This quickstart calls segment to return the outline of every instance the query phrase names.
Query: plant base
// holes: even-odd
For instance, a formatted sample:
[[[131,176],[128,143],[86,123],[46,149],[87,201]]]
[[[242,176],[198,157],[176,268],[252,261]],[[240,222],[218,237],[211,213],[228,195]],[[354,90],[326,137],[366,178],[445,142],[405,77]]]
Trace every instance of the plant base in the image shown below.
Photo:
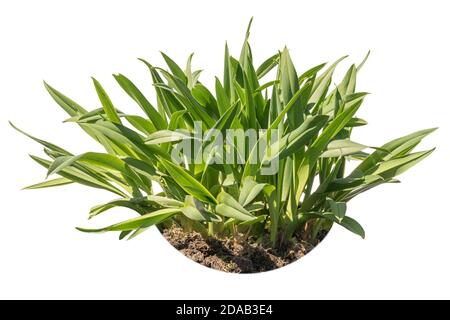
[[[187,257],[196,262],[204,266],[221,271],[233,273],[255,273],[273,270],[289,264],[297,260],[307,254],[319,244],[326,235],[325,231],[318,236],[314,243],[310,243],[299,239],[298,237],[276,249],[270,248],[270,242],[266,240],[258,241],[252,238],[246,238],[242,233],[232,238],[228,238],[204,237],[200,234],[196,232],[185,232],[181,227],[173,226],[160,231],[170,244]]]

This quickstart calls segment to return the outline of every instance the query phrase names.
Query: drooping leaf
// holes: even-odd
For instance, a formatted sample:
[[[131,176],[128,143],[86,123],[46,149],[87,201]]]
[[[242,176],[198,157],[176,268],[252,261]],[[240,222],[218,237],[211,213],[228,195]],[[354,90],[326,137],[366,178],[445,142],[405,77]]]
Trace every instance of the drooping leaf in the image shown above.
[[[142,216],[124,221],[107,227],[95,229],[83,228],[77,227],[77,230],[84,232],[90,233],[94,233],[110,231],[127,231],[134,230],[140,228],[146,228],[159,223],[181,212],[179,208],[168,208],[166,209],[162,209],[143,215]]]
[[[363,238],[365,238],[365,232],[361,225],[357,221],[350,217],[346,216],[340,221],[335,215],[334,213],[330,212],[326,212],[322,213],[303,213],[299,215],[299,221],[305,222],[311,219],[325,219],[338,224],[342,226],[348,230],[358,235]]]

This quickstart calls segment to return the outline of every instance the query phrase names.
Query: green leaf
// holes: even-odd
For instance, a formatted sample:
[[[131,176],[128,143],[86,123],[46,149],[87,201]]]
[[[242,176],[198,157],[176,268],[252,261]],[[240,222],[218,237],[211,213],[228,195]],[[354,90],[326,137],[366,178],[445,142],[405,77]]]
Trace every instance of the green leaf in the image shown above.
[[[359,72],[360,70],[364,65],[370,55],[371,51],[369,50],[366,55],[362,61],[357,67],[357,71]]]
[[[347,123],[346,127],[355,127],[364,126],[368,124],[364,119],[358,118],[353,118]]]
[[[113,155],[101,153],[89,152],[80,155],[74,156],[60,157],[55,160],[49,168],[48,175],[59,173],[61,171],[70,166],[77,161],[91,163],[103,167],[107,169],[114,170],[121,172],[125,172],[125,162]]]
[[[281,53],[279,69],[279,76],[281,92],[281,100],[284,105],[288,103],[295,93],[299,91],[299,85],[297,73],[294,66],[289,54],[287,48],[285,48]],[[290,128],[293,129],[297,127],[302,122],[303,118],[303,110],[301,109],[302,105],[301,106],[300,100],[296,100],[293,107],[291,108],[287,114],[287,116]]]
[[[119,123],[120,124],[121,122],[116,109],[115,108],[106,92],[98,81],[94,78],[92,78],[97,94],[99,98],[107,116],[108,120],[115,123]]]
[[[73,181],[69,179],[65,178],[57,178],[52,180],[46,181],[36,184],[25,187],[24,189],[38,189],[52,187],[65,185],[73,183]]]
[[[304,93],[305,87],[303,87],[295,93],[283,109],[278,115],[274,121],[270,124],[269,130],[272,130],[277,128],[279,124],[283,121],[285,116],[288,112],[295,104],[300,97]]]
[[[188,58],[187,61],[185,70],[184,74],[185,73],[187,80],[187,84],[188,88],[192,90],[196,83],[195,83],[192,70],[192,60],[194,53],[191,53]]]
[[[258,183],[251,177],[246,177],[243,181],[242,187],[239,196],[239,203],[244,207],[248,205],[259,195],[266,185],[265,183]]]
[[[119,240],[123,240],[126,236],[130,234],[132,232],[131,230],[129,231],[122,231],[119,236]]]
[[[381,163],[369,171],[372,175],[376,175],[380,176],[385,179],[389,179],[401,174],[431,154],[435,149],[431,149],[431,150],[419,152],[414,153],[397,158],[385,161]]]
[[[164,130],[160,130],[153,133],[149,135],[145,141],[145,143],[149,145],[152,144],[159,144],[171,142],[177,142],[181,141],[185,139],[193,139],[193,138],[190,134],[184,133],[177,131]]]
[[[122,88],[141,108],[149,118],[156,129],[160,130],[167,128],[167,122],[158,112],[153,106],[135,85],[128,78],[121,74],[113,76]]]
[[[338,224],[342,226],[348,230],[358,235],[362,238],[364,239],[365,237],[365,232],[362,226],[354,219],[350,217],[347,216],[343,218],[342,221],[338,222]]]
[[[226,217],[233,218],[240,221],[246,221],[253,220],[255,217],[249,212],[236,200],[229,194],[223,191],[217,197],[218,204],[215,209],[216,213]]]
[[[288,157],[302,149],[306,145],[310,142],[313,137],[315,137],[327,122],[329,116],[320,115],[315,116],[311,116],[306,118],[300,126],[282,137],[279,141],[275,142],[267,151],[264,160],[273,159],[277,157],[282,160]]]
[[[86,113],[87,111],[78,104],[55,89],[49,85],[44,81],[44,85],[46,89],[58,105],[62,107],[70,116],[74,116]]]
[[[250,47],[248,41],[250,35],[250,31],[253,19],[253,17],[252,17],[249,22],[247,28],[243,45],[241,51],[239,62],[243,69],[247,69],[247,64],[252,62],[251,52]]]
[[[23,131],[17,127],[11,122],[8,123],[14,128],[14,129],[31,139],[37,142],[47,148],[53,151],[66,155],[72,155],[69,152],[52,143],[42,140],[31,135]]]
[[[193,177],[184,169],[180,166],[166,160],[160,159],[162,164],[169,174],[181,188],[189,194],[202,201],[207,202],[213,204],[217,204],[215,197],[208,191],[209,190]]]
[[[326,150],[322,153],[320,157],[323,158],[337,157],[349,155],[363,150],[369,147],[355,142],[348,139],[341,140],[334,140],[329,143]]]
[[[308,149],[305,154],[297,172],[297,179],[298,183],[296,195],[296,199],[299,200],[308,180],[310,173],[323,150],[334,137],[341,131],[356,112],[362,103],[362,98],[353,102],[340,114],[334,119],[330,123]]]
[[[201,121],[206,127],[210,127],[214,124],[214,120],[207,111],[193,96],[186,84],[179,78],[168,73],[163,70],[160,70],[165,77],[173,84],[175,88],[180,94],[175,96],[181,104],[190,112],[194,120]]]
[[[181,209],[182,213],[191,220],[198,221],[216,222],[220,222],[223,220],[218,216],[208,211],[204,208],[203,204],[190,195],[186,196],[184,205]]]
[[[402,137],[395,139],[383,145],[379,150],[375,150],[372,154],[365,159],[361,164],[356,167],[350,175],[350,177],[360,177],[367,174],[369,170],[378,164],[386,159],[392,158],[401,155],[403,155],[405,151],[408,152],[411,150],[411,146],[415,146],[425,137],[436,130],[438,128],[427,129],[418,131]]]
[[[326,201],[328,206],[331,211],[336,217],[341,224],[346,214],[347,207],[345,202],[337,202],[330,198],[327,198]]]
[[[72,181],[78,183],[91,187],[107,190],[116,194],[123,197],[128,197],[125,193],[105,180],[100,178],[91,176],[75,168],[68,167],[58,173],[59,175]],[[30,157],[35,161],[44,167],[49,168],[52,162],[32,155]]]
[[[174,112],[171,117],[170,120],[168,128],[168,130],[173,131],[181,127],[180,122],[181,121],[183,117],[187,112],[186,110],[179,110],[181,111]]]
[[[154,126],[152,122],[139,116],[133,115],[119,115],[124,118],[135,128],[141,132],[147,135],[149,135],[156,131],[156,127]]]
[[[90,209],[89,218],[90,219],[110,209],[117,207],[125,207],[133,210],[141,214],[143,214],[143,209],[136,203],[131,200],[133,199],[128,198],[124,198],[120,199],[117,199],[104,204],[98,205]]]
[[[255,90],[255,92],[259,92],[264,90],[279,83],[281,81],[277,80],[272,80],[274,81],[270,81],[262,85]]]
[[[263,222],[267,219],[267,215],[260,215],[251,220],[244,221],[238,224],[241,226],[250,226],[257,223]]]
[[[225,112],[230,106],[230,100],[225,91],[225,90],[220,82],[220,81],[216,76],[215,81],[215,87],[217,99],[217,103],[220,115],[223,115]]]
[[[278,53],[270,57],[266,60],[257,68],[256,72],[258,79],[260,79],[268,73],[275,67],[278,65],[280,59],[280,55]]]
[[[329,86],[331,82],[332,76],[336,67],[338,64],[340,62],[348,56],[344,56],[340,58],[335,62],[319,77],[314,81],[314,85],[312,90],[312,94],[310,98],[309,99],[309,103],[316,103],[322,100],[327,92]]]
[[[304,74],[300,75],[299,80],[298,78],[299,83],[303,83],[303,81],[309,78],[314,77],[315,77],[318,72],[327,64],[325,63],[323,63],[311,68],[303,73]]]
[[[149,63],[145,60],[140,58],[139,60],[141,61],[148,67],[152,77],[153,82],[156,92],[158,100],[158,106],[159,112],[163,118],[165,116],[165,112],[169,118],[171,114],[177,111],[184,110],[184,108],[175,96],[173,92],[170,92],[159,87],[159,85],[165,85],[161,77],[157,71],[155,67],[154,67]]]
[[[334,213],[330,212],[326,212],[322,213],[303,213],[299,215],[299,221],[305,222],[312,219],[321,218],[334,222],[342,226],[348,230],[360,236],[364,239],[365,237],[365,232],[361,225],[357,221],[350,217],[346,216],[340,221],[335,215]]]
[[[182,80],[186,85],[187,83],[187,78],[185,74],[181,68],[169,57],[165,54],[166,53],[160,52],[173,75],[177,77]]]
[[[179,208],[168,208],[166,209],[162,209],[143,215],[142,216],[124,221],[107,227],[96,229],[81,228],[77,227],[76,229],[80,231],[90,233],[94,233],[110,231],[127,231],[134,230],[140,228],[146,228],[159,223],[181,212]]]
[[[163,207],[169,207],[167,208],[173,207],[171,208],[183,207],[184,203],[175,199],[159,196],[153,195],[149,195],[145,198],[150,202],[152,202],[157,204]]]
[[[217,118],[219,115],[219,111],[217,102],[215,98],[209,90],[204,86],[200,83],[197,83],[191,91],[194,98],[203,106],[207,109],[210,110]]]
[[[97,138],[107,139],[108,142],[114,146],[114,150],[131,157],[150,162],[151,163],[156,159],[155,154],[166,159],[170,158],[166,151],[155,145],[146,145],[142,136],[141,136],[134,131],[121,125],[103,121],[94,124],[88,123],[84,124],[80,124],[83,128],[91,130],[92,132],[96,134]]]

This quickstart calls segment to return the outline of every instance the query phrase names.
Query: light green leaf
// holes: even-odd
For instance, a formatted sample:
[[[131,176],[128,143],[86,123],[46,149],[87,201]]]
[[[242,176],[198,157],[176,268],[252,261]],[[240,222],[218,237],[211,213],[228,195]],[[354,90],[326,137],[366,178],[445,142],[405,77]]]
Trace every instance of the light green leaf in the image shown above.
[[[31,139],[37,142],[47,148],[53,151],[66,155],[72,155],[69,152],[52,143],[42,140],[31,135],[25,132],[18,128],[11,122],[8,123],[14,128],[14,129]]]
[[[183,207],[184,203],[175,199],[165,197],[161,196],[151,195],[149,195],[145,198],[150,202],[152,202],[157,204],[163,207],[169,207],[167,208],[173,207],[171,208]]]
[[[119,123],[120,124],[121,122],[116,109],[115,108],[106,92],[98,81],[94,78],[92,78],[96,91],[103,107],[107,116],[108,120],[115,123]]]
[[[259,195],[266,185],[265,183],[258,183],[251,177],[246,177],[243,181],[241,190],[239,196],[239,203],[244,207],[248,205]]]
[[[55,160],[49,168],[48,175],[55,174],[61,171],[70,166],[77,161],[91,163],[111,170],[115,170],[124,173],[125,171],[125,162],[115,156],[109,154],[90,152],[75,156],[60,157]]]
[[[220,222],[223,220],[219,216],[207,211],[201,202],[198,201],[193,197],[189,195],[186,196],[184,205],[181,209],[182,213],[187,217],[195,221]]]
[[[401,174],[431,154],[435,150],[431,148],[431,150],[413,153],[397,158],[389,160],[382,162],[373,169],[369,171],[372,175],[376,175],[380,176],[385,179],[389,179]]]
[[[217,200],[219,204],[216,207],[215,211],[219,214],[230,218],[234,218],[240,221],[244,221],[253,220],[255,217],[249,212],[236,200],[229,194],[223,191],[218,195]]]
[[[369,147],[355,142],[348,139],[341,140],[334,140],[329,143],[326,149],[319,157],[323,158],[337,157],[349,155],[363,150]]]
[[[77,227],[77,230],[84,232],[90,233],[94,233],[110,231],[127,231],[134,230],[140,228],[146,228],[159,223],[181,212],[179,208],[168,208],[166,209],[162,209],[143,215],[142,216],[124,221],[107,227],[96,229],[81,228]]]
[[[125,207],[133,210],[141,214],[143,213],[143,208],[140,207],[137,203],[132,201],[132,199],[128,198],[124,198],[120,199],[117,199],[104,204],[98,205],[90,209],[89,218],[90,219],[110,209],[117,207]]]
[[[257,223],[263,222],[267,219],[267,215],[260,215],[251,220],[247,220],[240,223],[238,224],[241,226],[250,226]]]
[[[87,174],[75,168],[68,167],[63,170],[61,170],[58,174],[63,177],[73,181],[74,182],[82,184],[88,186],[107,190],[116,194],[123,197],[128,197],[125,193],[105,180],[98,177],[94,177]],[[44,167],[49,168],[52,162],[32,155],[30,157],[35,161]]]
[[[190,134],[184,133],[177,131],[164,130],[160,130],[153,133],[149,135],[145,141],[146,145],[159,144],[171,142],[178,142],[187,139],[193,139],[193,138]]]
[[[49,85],[44,81],[44,86],[55,101],[59,105],[71,116],[74,116],[86,113],[87,111],[78,104]]]
[[[356,167],[350,175],[350,177],[360,177],[366,174],[372,168],[384,160],[398,156],[408,152],[416,145],[425,137],[436,130],[438,128],[427,129],[418,131],[413,133],[391,141],[383,145],[380,149],[375,151],[364,160],[361,164]]]
[[[73,181],[69,179],[62,177],[64,178],[57,178],[52,180],[46,181],[36,184],[25,187],[24,189],[38,189],[52,187],[65,185],[73,183]]]

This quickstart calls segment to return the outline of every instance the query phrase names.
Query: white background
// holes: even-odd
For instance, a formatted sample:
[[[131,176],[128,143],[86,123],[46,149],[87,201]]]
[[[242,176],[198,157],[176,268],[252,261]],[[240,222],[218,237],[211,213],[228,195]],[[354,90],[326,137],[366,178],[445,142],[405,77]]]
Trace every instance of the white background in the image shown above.
[[[286,299],[315,298],[450,298],[450,281],[448,185],[448,137],[450,49],[448,39],[450,26],[448,1],[174,1],[17,1],[0,3],[0,136],[2,140],[1,154],[0,251],[0,298],[180,298]],[[166,52],[182,65],[189,53],[195,51],[194,66],[205,70],[201,80],[210,86],[214,75],[221,75],[224,41],[228,40],[233,54],[238,55],[246,25],[251,16],[255,16],[251,38],[255,61],[260,62],[287,44],[299,72],[324,61],[331,61],[345,54],[351,55],[336,73],[341,75],[350,62],[359,62],[369,48],[373,52],[359,79],[359,90],[372,92],[358,114],[369,121],[369,126],[356,130],[355,140],[371,145],[379,145],[391,139],[419,129],[438,126],[439,130],[424,141],[422,149],[437,146],[436,152],[401,178],[403,183],[380,187],[354,200],[349,206],[350,215],[358,219],[366,229],[367,238],[363,240],[337,226],[319,247],[301,261],[272,272],[250,275],[225,274],[199,266],[176,252],[154,229],[130,242],[117,241],[117,234],[88,235],[75,231],[74,226],[99,226],[131,216],[132,212],[115,210],[94,221],[85,220],[90,206],[115,198],[106,192],[74,185],[55,189],[20,191],[22,187],[45,179],[45,170],[30,160],[26,153],[41,154],[41,147],[13,130],[7,123],[7,119],[38,136],[52,141],[76,153],[100,149],[74,125],[61,123],[68,116],[51,100],[41,84],[44,79],[90,110],[99,106],[90,78],[94,75],[106,87],[116,105],[130,113],[139,110],[113,80],[111,73],[124,73],[139,85],[149,97],[154,97],[147,68],[135,58],[143,57],[155,64],[162,64],[158,50]]]

